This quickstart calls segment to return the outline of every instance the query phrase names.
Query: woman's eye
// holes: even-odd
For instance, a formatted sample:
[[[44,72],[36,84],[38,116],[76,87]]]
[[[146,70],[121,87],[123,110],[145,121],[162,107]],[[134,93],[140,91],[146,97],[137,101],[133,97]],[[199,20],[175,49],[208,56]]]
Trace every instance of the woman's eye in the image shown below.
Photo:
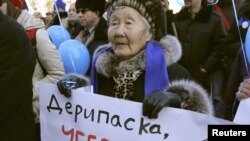
[[[118,25],[118,22],[112,22],[111,25],[114,25],[112,26],[117,25]]]
[[[126,24],[129,25],[133,24],[133,22],[131,21],[126,21]]]

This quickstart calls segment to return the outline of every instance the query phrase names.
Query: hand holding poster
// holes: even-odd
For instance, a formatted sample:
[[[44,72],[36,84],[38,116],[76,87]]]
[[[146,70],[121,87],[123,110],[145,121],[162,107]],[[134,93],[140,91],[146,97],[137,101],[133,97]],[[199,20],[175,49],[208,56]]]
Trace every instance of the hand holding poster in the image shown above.
[[[207,138],[207,124],[232,124],[231,122],[222,120],[214,117],[190,111],[172,108],[168,107],[163,109],[160,113],[158,119],[149,119],[142,116],[142,104],[140,103],[103,96],[96,94],[85,93],[82,88],[73,91],[71,98],[67,98],[60,94],[55,85],[51,84],[40,83],[39,89],[40,101],[41,137],[43,141],[185,141],[200,141]]]

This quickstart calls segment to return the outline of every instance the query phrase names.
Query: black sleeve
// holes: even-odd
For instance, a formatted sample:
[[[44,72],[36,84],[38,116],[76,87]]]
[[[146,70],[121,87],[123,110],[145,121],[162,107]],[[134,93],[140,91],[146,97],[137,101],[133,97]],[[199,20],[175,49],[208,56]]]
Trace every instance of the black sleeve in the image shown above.
[[[30,108],[29,110],[32,112],[32,78],[35,66],[36,59],[34,51],[30,42],[24,29],[21,25],[9,18],[4,16],[2,18],[0,15],[0,28],[1,26],[0,35],[1,38],[0,43],[0,88],[1,92],[0,105],[0,121],[10,115],[8,114],[14,114],[17,107],[26,106]]]
[[[169,66],[168,67],[168,72],[170,81],[184,79],[191,79],[191,77],[188,71],[182,66],[179,64],[175,63]]]

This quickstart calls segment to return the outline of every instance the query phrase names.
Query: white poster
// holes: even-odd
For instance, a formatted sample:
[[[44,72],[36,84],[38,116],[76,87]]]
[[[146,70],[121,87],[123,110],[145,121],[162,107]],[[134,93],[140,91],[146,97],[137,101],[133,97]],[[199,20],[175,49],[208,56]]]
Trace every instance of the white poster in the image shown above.
[[[245,98],[247,99],[243,99],[241,100],[236,113],[234,120],[235,123],[242,124],[250,124],[250,111],[249,113],[250,107],[250,98]]]
[[[231,122],[227,121],[195,112],[167,107],[160,112],[158,119],[150,119],[142,116],[142,104],[140,103],[103,96],[84,92],[84,89],[78,89],[72,92],[72,98],[67,98],[60,94],[56,86],[52,84],[40,83],[39,90],[41,111],[40,109],[41,135],[42,141],[201,141],[207,138],[207,132],[208,124],[234,124]]]

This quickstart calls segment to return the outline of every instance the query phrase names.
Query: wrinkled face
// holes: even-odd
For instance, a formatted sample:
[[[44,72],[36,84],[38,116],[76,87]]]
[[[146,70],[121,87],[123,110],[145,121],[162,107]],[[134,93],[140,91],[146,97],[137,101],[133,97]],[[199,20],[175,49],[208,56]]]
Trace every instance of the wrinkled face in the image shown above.
[[[98,18],[99,20],[98,12],[96,12],[86,9],[78,9],[77,14],[78,12],[79,20],[80,24],[85,27],[91,27],[95,25],[97,20]]]
[[[112,48],[116,56],[120,57],[122,59],[129,59],[136,55],[142,50],[145,48],[146,42],[150,40],[152,37],[152,35],[150,31],[150,27],[146,20],[134,9],[133,8],[124,6],[125,7],[119,7],[112,13],[110,18],[109,20],[108,37],[110,41],[112,44]]]
[[[74,3],[70,5],[68,12],[68,19],[73,21],[76,20],[77,20],[77,15],[75,5],[75,3]]]
[[[0,7],[0,11],[1,10],[3,14],[7,15],[7,3],[5,2],[4,1]]]

